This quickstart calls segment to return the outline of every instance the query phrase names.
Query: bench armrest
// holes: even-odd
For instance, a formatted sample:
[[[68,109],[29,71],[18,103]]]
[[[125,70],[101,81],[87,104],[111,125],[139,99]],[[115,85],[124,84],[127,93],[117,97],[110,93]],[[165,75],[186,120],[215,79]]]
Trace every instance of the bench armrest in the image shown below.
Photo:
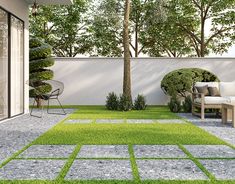
[[[194,92],[193,94],[192,92],[192,100],[194,104],[196,98],[200,98],[201,100],[201,104],[204,104],[205,100],[205,95],[202,93],[198,93]]]

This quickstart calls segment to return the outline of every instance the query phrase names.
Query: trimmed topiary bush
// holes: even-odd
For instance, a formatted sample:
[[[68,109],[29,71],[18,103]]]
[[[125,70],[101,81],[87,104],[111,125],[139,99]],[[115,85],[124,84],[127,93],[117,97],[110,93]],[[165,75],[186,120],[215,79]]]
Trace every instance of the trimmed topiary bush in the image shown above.
[[[176,96],[173,96],[168,104],[168,106],[171,112],[177,113],[180,112],[181,108],[181,103],[177,98]]]
[[[184,68],[186,69],[181,69],[173,71],[169,73],[165,76],[161,82],[161,87],[165,94],[169,95],[170,96],[180,96],[185,98],[188,94],[192,92],[193,83],[194,84],[197,82],[202,82],[219,81],[218,77],[214,74],[208,71],[202,69],[196,68]]]
[[[182,106],[182,107],[185,113],[186,112],[187,113],[191,113],[192,111],[192,100],[191,96],[187,96],[184,100]]]
[[[30,75],[29,73],[30,84],[34,86],[41,94],[45,94],[50,92],[52,89],[50,85],[42,81],[48,80],[51,80],[53,77],[53,71],[47,68],[54,65],[54,60],[51,55],[52,54],[52,50],[50,46],[42,41],[36,38],[32,38],[29,42],[30,49],[29,54],[29,67]],[[30,97],[34,97],[38,94],[34,90],[30,90]],[[40,106],[40,99],[37,100],[37,105]]]
[[[111,94],[110,92],[106,98],[106,108],[109,110],[118,110],[119,102],[118,96],[113,92],[111,92]]]
[[[123,94],[121,96],[120,94],[119,101],[119,110],[122,111],[128,111],[132,109],[133,104],[131,99]]]
[[[144,96],[139,94],[136,98],[134,102],[134,109],[137,110],[145,110],[147,106],[145,97]]]

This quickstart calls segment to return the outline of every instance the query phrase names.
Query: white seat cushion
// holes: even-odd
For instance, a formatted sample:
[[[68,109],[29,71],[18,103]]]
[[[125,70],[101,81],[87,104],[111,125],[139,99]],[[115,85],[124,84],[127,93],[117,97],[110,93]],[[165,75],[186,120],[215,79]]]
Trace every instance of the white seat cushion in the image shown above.
[[[217,87],[218,90],[219,88],[219,82],[196,82],[195,85],[195,87],[200,87],[208,85],[206,86],[210,87]]]
[[[229,96],[224,98],[228,98],[230,101],[230,103],[235,104],[235,96]]]
[[[231,103],[231,102],[230,98],[224,97],[216,97],[206,96],[205,99],[205,104],[209,105],[210,104],[219,104],[219,105],[223,103]],[[195,101],[197,103],[201,103],[201,98],[196,98]],[[234,99],[235,101],[235,96]]]
[[[226,96],[235,96],[235,82],[220,82],[220,92],[221,96],[225,97]]]

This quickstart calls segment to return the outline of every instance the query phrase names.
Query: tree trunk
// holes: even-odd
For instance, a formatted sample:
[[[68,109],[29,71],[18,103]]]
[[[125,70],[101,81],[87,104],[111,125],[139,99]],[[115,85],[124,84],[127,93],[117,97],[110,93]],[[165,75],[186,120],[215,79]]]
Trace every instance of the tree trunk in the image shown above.
[[[201,46],[200,50],[201,54],[200,53],[201,57],[205,57],[205,23],[203,11],[202,9],[201,16]]]
[[[123,37],[124,55],[124,69],[123,86],[123,94],[131,99],[132,99],[131,90],[131,69],[130,56],[129,39],[129,25],[130,7],[130,0],[126,0],[125,5],[124,23]]]

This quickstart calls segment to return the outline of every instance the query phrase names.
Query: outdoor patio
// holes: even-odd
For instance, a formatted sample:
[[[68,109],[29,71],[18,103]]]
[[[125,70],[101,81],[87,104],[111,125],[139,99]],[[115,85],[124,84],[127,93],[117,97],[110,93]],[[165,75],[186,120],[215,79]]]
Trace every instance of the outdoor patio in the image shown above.
[[[207,119],[203,121],[188,114],[173,114],[165,107],[152,107],[142,113],[142,117],[134,112],[129,112],[122,114],[116,113],[109,113],[102,107],[81,107],[78,109],[66,109],[66,112],[71,113],[66,116],[50,115],[45,113],[42,119],[30,117],[29,115],[24,115],[0,124],[1,130],[1,157],[0,180],[27,180],[31,181],[36,180],[69,181],[114,181],[127,182],[172,180],[181,181],[191,181],[198,182],[202,180],[215,182],[229,180],[235,180],[235,136],[235,130],[230,124],[222,125],[220,119]],[[145,118],[151,112],[156,114]]]

